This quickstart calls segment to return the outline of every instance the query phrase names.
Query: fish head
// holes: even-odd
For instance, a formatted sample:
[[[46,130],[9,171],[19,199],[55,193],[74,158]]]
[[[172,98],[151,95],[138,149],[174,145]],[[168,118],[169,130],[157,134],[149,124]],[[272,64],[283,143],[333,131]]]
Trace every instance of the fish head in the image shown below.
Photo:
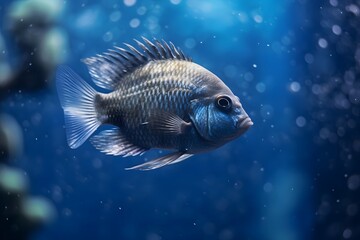
[[[228,88],[227,91],[219,91],[209,97],[195,99],[191,103],[191,112],[190,117],[200,135],[205,139],[212,142],[225,143],[241,135],[253,125],[253,123],[248,115],[245,111],[238,97],[233,94]]]

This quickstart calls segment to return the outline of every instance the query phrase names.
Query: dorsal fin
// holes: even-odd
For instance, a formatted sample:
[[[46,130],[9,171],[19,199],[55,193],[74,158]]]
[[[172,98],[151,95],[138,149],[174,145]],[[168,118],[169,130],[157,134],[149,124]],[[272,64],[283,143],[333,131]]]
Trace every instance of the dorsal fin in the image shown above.
[[[151,41],[144,37],[142,37],[144,43],[134,39],[139,48],[138,50],[132,45],[125,43],[123,44],[129,49],[125,49],[120,47],[115,47],[100,55],[93,57],[86,58],[82,60],[87,66],[94,82],[98,86],[110,90],[115,89],[118,83],[118,81],[126,75],[131,73],[136,69],[151,61],[170,59],[169,60],[177,59],[176,60],[192,61],[189,57],[185,56],[184,53],[171,42],[167,43],[163,40],[161,42],[155,39]]]

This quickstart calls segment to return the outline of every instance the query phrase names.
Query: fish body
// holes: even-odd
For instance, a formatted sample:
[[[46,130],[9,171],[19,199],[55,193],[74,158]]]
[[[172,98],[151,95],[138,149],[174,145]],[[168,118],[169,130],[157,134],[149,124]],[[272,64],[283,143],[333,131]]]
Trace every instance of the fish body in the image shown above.
[[[181,161],[197,153],[217,148],[244,133],[253,123],[244,110],[239,100],[223,82],[215,75],[201,66],[193,62],[187,57],[180,50],[170,43],[156,41],[152,42],[144,38],[145,44],[136,41],[143,52],[139,51],[131,45],[126,44],[129,50],[118,48],[92,58],[84,59],[94,82],[99,86],[110,91],[109,93],[101,93],[97,92],[70,69],[64,66],[59,68],[57,76],[57,86],[61,103],[64,110],[69,147],[77,148],[102,124],[109,124],[116,127],[101,132],[90,139],[91,143],[102,152],[112,155],[135,156],[143,153],[152,148],[171,149],[176,152],[128,169],[150,170]]]

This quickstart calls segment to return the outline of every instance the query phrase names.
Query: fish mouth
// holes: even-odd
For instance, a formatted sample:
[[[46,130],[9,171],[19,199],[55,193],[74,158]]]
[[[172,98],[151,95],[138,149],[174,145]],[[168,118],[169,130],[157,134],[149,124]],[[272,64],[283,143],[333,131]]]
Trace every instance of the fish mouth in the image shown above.
[[[254,124],[250,118],[251,117],[247,117],[245,118],[241,121],[239,123],[239,127],[242,128],[246,128],[246,129],[250,127]]]

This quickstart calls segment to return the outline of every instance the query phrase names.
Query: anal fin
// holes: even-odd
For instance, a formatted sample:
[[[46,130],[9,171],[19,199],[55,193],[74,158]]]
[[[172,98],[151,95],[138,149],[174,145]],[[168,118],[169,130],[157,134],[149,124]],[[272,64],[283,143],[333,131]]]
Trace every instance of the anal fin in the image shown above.
[[[100,151],[109,155],[114,155],[116,156],[121,155],[124,157],[131,156],[135,156],[143,154],[147,149],[137,146],[128,141],[123,135],[119,129],[111,129],[109,130],[105,130],[96,135],[90,139],[90,141],[96,149],[100,150]]]
[[[186,159],[192,156],[194,154],[189,154],[182,152],[175,152],[164,156],[150,161],[139,165],[133,166],[135,167],[126,168],[126,170],[151,170],[155,169],[168,165],[172,164],[177,163]]]

